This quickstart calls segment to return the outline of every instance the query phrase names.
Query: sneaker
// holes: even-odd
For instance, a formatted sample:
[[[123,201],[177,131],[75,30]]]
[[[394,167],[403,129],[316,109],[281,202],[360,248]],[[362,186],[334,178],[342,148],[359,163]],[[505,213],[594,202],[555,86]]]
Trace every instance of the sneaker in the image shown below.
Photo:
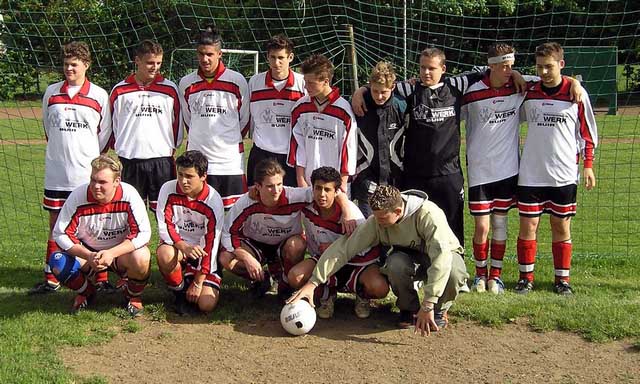
[[[490,293],[495,294],[503,294],[504,292],[505,287],[503,282],[500,278],[496,277],[495,278],[489,279],[487,283],[487,289]]]
[[[138,297],[134,297],[130,298],[125,308],[131,317],[136,317],[141,315],[143,311],[143,307],[141,299]]]
[[[555,285],[555,293],[556,293],[563,296],[569,296],[573,295],[573,292],[571,287],[567,281],[561,281]]]
[[[255,280],[250,283],[249,291],[251,296],[255,299],[259,299],[265,296],[266,294],[271,288],[272,283],[271,282],[270,275],[265,271],[264,277],[262,281]]]
[[[72,305],[71,312],[73,314],[75,314],[86,309],[93,301],[95,297],[95,292],[94,294],[88,295],[79,294],[76,296]]]
[[[329,319],[333,317],[334,313],[334,308],[336,297],[336,295],[331,295],[326,299],[320,299],[320,305],[316,308],[316,312],[318,316],[322,319]]]
[[[444,329],[448,326],[448,315],[447,311],[438,310],[434,310],[434,320],[440,331]],[[432,331],[436,331],[433,328]]]
[[[47,280],[38,283],[28,291],[28,295],[32,295],[45,294],[52,293],[59,290],[60,288],[60,283],[56,284]]]
[[[521,294],[527,294],[531,291],[533,290],[533,284],[530,280],[522,279],[517,282],[517,283],[514,289],[516,293]]]
[[[471,291],[479,293],[484,293],[486,290],[486,277],[476,276],[471,287]]]
[[[100,281],[95,284],[95,285],[97,292],[108,294],[112,294],[118,291],[118,289],[108,281]]]
[[[371,313],[370,300],[368,299],[363,298],[356,294],[355,300],[354,311],[357,317],[361,319],[364,319],[369,317]]]
[[[459,289],[458,292],[461,293],[469,293],[470,291],[470,289],[468,285],[467,284],[467,280],[466,278],[463,284]]]
[[[405,310],[401,310],[400,313],[400,318],[398,323],[398,327],[401,328],[408,329],[414,327],[416,323],[416,313],[415,311]]]

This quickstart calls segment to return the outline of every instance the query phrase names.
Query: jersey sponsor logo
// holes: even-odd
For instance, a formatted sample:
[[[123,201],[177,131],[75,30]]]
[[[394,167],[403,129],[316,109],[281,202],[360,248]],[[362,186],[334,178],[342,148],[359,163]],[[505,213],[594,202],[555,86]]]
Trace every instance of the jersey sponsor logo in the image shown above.
[[[177,225],[180,230],[182,231],[189,232],[204,231],[205,227],[204,223],[199,223],[189,220],[187,220],[182,223]]]
[[[541,127],[553,127],[559,124],[567,124],[567,118],[565,114],[559,113],[554,113],[542,112],[537,108],[533,108],[529,111],[528,118],[529,122],[535,123]]]
[[[124,234],[128,232],[129,228],[127,225],[121,227],[111,228],[107,229],[99,226],[93,225],[89,225],[89,231],[92,237],[99,241],[107,241],[116,239],[120,237]]]
[[[150,95],[146,94],[140,94],[137,101],[133,98],[127,98],[124,102],[123,108],[127,113],[129,115],[133,114],[133,116],[138,117],[151,117],[154,115],[160,115],[164,113],[164,109],[162,105],[152,103],[150,99]]]
[[[202,118],[216,117],[217,116],[225,115],[229,112],[225,106],[217,105],[214,93],[208,92],[202,92],[194,99],[190,106],[192,112]]]
[[[272,128],[285,128],[290,125],[291,117],[290,115],[279,115],[273,112],[271,109],[267,108],[262,112],[261,117],[262,121],[266,124],[270,124]]]
[[[389,129],[391,130],[398,129],[398,127],[397,123],[391,123],[388,128]]]
[[[439,108],[429,108],[427,105],[421,104],[414,108],[413,111],[415,119],[419,120],[423,120],[426,122],[441,122],[448,118],[455,117],[456,115],[454,106],[445,107]]]
[[[503,111],[496,111],[486,107],[480,111],[480,116],[483,121],[489,124],[498,124],[503,123],[511,117],[515,116],[516,112],[515,108]]]
[[[261,222],[255,221],[250,224],[250,234],[252,234],[264,237],[279,237],[290,234],[293,230],[293,228],[280,227],[278,226],[261,225]]]
[[[307,139],[315,140],[318,141],[322,141],[326,139],[329,140],[336,140],[336,134],[333,130],[321,127],[317,127],[307,122],[307,126],[304,128],[307,133]]]
[[[54,112],[49,115],[48,120],[48,125],[53,129],[57,129],[61,132],[76,132],[80,130],[89,130],[90,126],[88,122],[84,121],[75,120],[69,119],[65,119],[64,115]]]

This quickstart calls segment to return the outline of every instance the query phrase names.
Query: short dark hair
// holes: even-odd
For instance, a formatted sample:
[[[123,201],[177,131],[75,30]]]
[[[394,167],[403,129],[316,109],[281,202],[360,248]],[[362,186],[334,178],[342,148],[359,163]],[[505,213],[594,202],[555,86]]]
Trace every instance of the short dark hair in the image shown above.
[[[163,50],[162,46],[158,43],[152,40],[146,40],[142,41],[137,48],[135,52],[135,57],[141,58],[147,54],[159,55],[163,55]]]
[[[489,47],[488,52],[488,58],[497,57],[505,55],[511,53],[515,53],[515,51],[514,47],[506,43],[494,43]]]
[[[185,152],[176,159],[176,167],[185,169],[186,168],[194,168],[200,177],[206,176],[208,167],[208,161],[205,155],[201,152],[197,150],[190,150]]]
[[[76,58],[84,63],[88,65],[91,63],[91,54],[88,46],[85,42],[79,41],[72,41],[62,47],[62,53],[63,59],[69,59]]]
[[[328,79],[331,83],[334,73],[334,68],[333,64],[329,61],[327,57],[321,54],[314,53],[310,56],[303,62],[301,66],[301,70],[303,74],[312,74],[318,77],[323,80]]]
[[[260,161],[256,166],[254,172],[254,183],[262,184],[265,178],[279,174],[284,178],[286,173],[284,169],[281,165],[276,159],[272,158],[267,158]]]
[[[266,41],[265,46],[265,52],[269,53],[268,52],[272,50],[279,50],[284,49],[288,54],[292,53],[295,47],[294,43],[287,37],[283,34],[278,34],[273,36],[268,40]]]
[[[542,44],[537,47],[536,46],[535,57],[547,57],[552,56],[555,60],[559,61],[564,59],[564,54],[563,56],[564,51],[562,47],[559,43],[553,42],[548,42]]]
[[[402,206],[402,199],[400,191],[396,187],[388,185],[379,185],[375,190],[368,200],[371,209],[377,211],[381,210],[385,210],[389,211]]]
[[[210,25],[205,27],[205,29],[201,31],[196,38],[196,45],[200,46],[201,45],[216,45],[220,48],[222,48],[222,35],[216,27]]]
[[[445,65],[446,61],[446,57],[444,51],[438,48],[434,47],[428,47],[430,48],[426,48],[420,53],[420,57],[425,57],[430,58],[439,57],[441,62],[440,65]]]
[[[335,168],[326,166],[315,169],[311,175],[311,182],[313,187],[316,181],[321,181],[326,183],[329,182],[333,182],[335,186],[336,190],[341,186],[342,179],[340,174]]]

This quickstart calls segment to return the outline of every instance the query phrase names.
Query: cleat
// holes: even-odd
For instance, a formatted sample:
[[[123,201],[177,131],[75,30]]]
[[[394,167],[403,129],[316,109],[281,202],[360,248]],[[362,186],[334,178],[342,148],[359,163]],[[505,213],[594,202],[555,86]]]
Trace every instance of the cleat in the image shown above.
[[[179,290],[181,291],[174,291],[175,299],[174,304],[175,308],[175,312],[179,315],[184,315],[188,314],[190,310],[189,305],[189,304],[186,299],[186,294],[184,290]]]
[[[555,285],[555,293],[556,293],[563,296],[569,296],[573,295],[573,292],[571,287],[567,281],[561,281]]]
[[[503,282],[500,278],[496,277],[491,279],[487,282],[487,289],[490,293],[498,295],[499,294],[503,294],[505,289],[504,283]]]
[[[96,287],[97,292],[108,294],[112,294],[118,291],[119,290],[108,281],[100,281],[95,284],[95,289]]]
[[[370,317],[371,313],[370,300],[365,298],[363,298],[356,294],[355,300],[354,311],[357,317],[361,319],[365,319]]]
[[[448,325],[448,315],[447,311],[438,310],[434,310],[434,320],[437,326],[438,326],[438,330],[441,331],[447,327]],[[435,328],[430,330],[436,332]]]
[[[531,291],[533,290],[533,284],[530,280],[522,279],[517,282],[517,283],[514,289],[516,293],[521,294],[527,294]]]
[[[469,293],[470,291],[470,289],[468,285],[467,284],[467,279],[465,278],[463,285],[459,288],[458,292],[461,293]]]
[[[140,316],[143,312],[143,307],[141,299],[138,297],[134,297],[130,298],[125,308],[131,317],[135,317]]]
[[[335,302],[337,295],[331,295],[326,299],[320,299],[320,305],[316,308],[316,312],[318,316],[322,319],[328,319],[332,318],[334,314],[334,310]]]
[[[277,290],[276,288],[277,295],[277,299],[280,304],[283,305],[285,304],[287,299],[292,296],[294,291],[288,284],[283,282],[279,282],[277,285]]]
[[[128,282],[128,278],[126,276],[118,279],[115,285],[115,289],[118,291],[124,291],[126,288]]]
[[[251,296],[255,299],[259,299],[265,296],[267,292],[271,290],[272,283],[271,282],[270,274],[265,271],[263,280],[261,281],[255,280],[250,282],[249,291]]]
[[[484,293],[486,290],[486,277],[476,276],[471,287],[471,292]]]
[[[76,314],[86,309],[89,305],[93,303],[95,297],[95,293],[92,294],[87,296],[80,294],[76,296],[72,305],[71,312],[72,314]]]
[[[28,291],[28,295],[35,295],[52,293],[59,290],[60,288],[60,283],[55,284],[47,280],[45,280],[45,281],[37,283],[35,286]]]
[[[399,328],[408,329],[414,327],[416,323],[416,313],[418,312],[406,310],[400,310],[400,315],[398,325]]]

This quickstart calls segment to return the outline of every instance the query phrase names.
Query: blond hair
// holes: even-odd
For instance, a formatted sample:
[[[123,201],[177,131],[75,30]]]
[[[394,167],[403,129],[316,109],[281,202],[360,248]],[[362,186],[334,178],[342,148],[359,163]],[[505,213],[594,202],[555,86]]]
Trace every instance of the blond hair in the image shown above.
[[[379,185],[375,190],[368,200],[370,206],[372,210],[376,211],[381,210],[385,210],[389,211],[402,206],[402,199],[400,191],[396,187],[388,185]]]
[[[91,165],[93,171],[96,172],[105,169],[110,169],[114,173],[114,177],[116,178],[121,176],[122,169],[123,167],[121,162],[117,159],[110,156],[106,154],[103,154],[92,160]]]
[[[369,79],[369,83],[372,85],[379,85],[386,88],[393,88],[396,78],[395,71],[392,64],[388,62],[384,61],[379,61],[372,70]]]

